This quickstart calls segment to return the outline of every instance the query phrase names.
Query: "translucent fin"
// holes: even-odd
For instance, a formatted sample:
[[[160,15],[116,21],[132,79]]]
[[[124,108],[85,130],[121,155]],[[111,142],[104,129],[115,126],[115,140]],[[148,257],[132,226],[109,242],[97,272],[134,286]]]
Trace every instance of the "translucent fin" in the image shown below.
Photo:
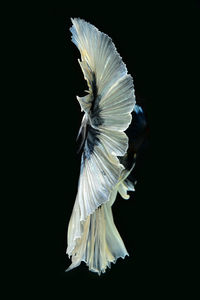
[[[67,252],[72,258],[72,264],[69,266],[68,271],[78,266],[83,260],[88,266],[90,271],[97,272],[100,276],[100,274],[105,272],[106,268],[110,266],[111,263],[115,263],[119,257],[124,258],[128,253],[120,236],[114,223],[111,206],[108,201],[100,207],[81,224],[81,229],[82,231],[80,239],[77,234],[75,237],[77,238],[76,245],[73,249],[68,248]],[[74,211],[71,218],[71,224],[78,228],[80,225],[76,226],[77,218],[76,212]],[[71,233],[68,235],[71,236]]]
[[[132,118],[131,113],[133,109],[135,101],[134,98],[134,93],[132,77],[130,75],[126,75],[119,79],[108,91],[101,99],[99,103],[100,114],[99,114],[103,121],[102,127],[113,130],[120,131],[125,131],[128,127],[131,122]]]
[[[118,191],[122,198],[127,199],[131,198],[129,197],[131,196],[126,193],[129,191],[135,191],[135,190],[134,186],[132,182],[128,180],[123,181],[125,182],[120,183],[118,187]]]
[[[131,122],[131,117],[130,113],[133,109],[135,104],[135,97],[132,76],[127,74],[127,69],[113,42],[109,36],[99,31],[96,27],[81,19],[77,18],[72,19],[73,26],[70,29],[72,33],[72,40],[78,48],[81,54],[81,61],[79,60],[83,73],[88,85],[90,95],[94,93],[93,86],[95,78],[95,90],[97,90],[98,99],[102,118],[107,120],[104,126],[112,127],[116,130],[125,130]],[[109,117],[112,117],[114,111],[114,116],[109,124]],[[92,100],[87,98],[88,103]],[[94,98],[92,101],[97,101]],[[124,116],[119,118],[119,115]]]
[[[91,270],[100,274],[110,267],[111,262],[115,262],[118,257],[124,258],[128,254],[121,238],[114,224],[112,213],[112,206],[119,191],[124,198],[128,198],[127,191],[133,187],[126,180],[128,172],[120,162],[118,157],[126,155],[128,145],[128,138],[124,131],[127,129],[132,119],[131,113],[134,109],[135,99],[133,81],[131,75],[127,74],[127,69],[110,37],[99,31],[96,27],[81,19],[76,18],[72,20],[73,25],[70,29],[72,33],[72,40],[79,49],[81,56],[79,62],[89,89],[88,94],[83,97],[77,97],[81,107],[81,110],[85,112],[87,122],[84,121],[80,130],[87,128],[83,135],[85,143],[81,163],[81,168],[76,199],[68,229],[68,244],[67,253],[72,259],[72,263],[68,270],[77,266],[84,260]]]
[[[128,138],[126,134],[124,132],[120,132],[104,128],[100,126],[100,132],[99,139],[101,143],[107,150],[107,151],[113,155],[118,156],[122,156],[126,153],[128,146]]]
[[[100,143],[99,145],[95,146],[92,154],[87,159],[87,153],[88,149],[84,149],[84,154],[85,158],[82,162],[82,166],[80,174],[78,187],[77,200],[79,202],[80,212],[80,221],[86,220],[87,216],[93,213],[98,207],[104,203],[109,200],[110,194],[118,182],[119,177],[124,167],[120,164],[118,159],[107,151]],[[85,147],[87,148],[87,143]]]
[[[83,112],[88,113],[90,110],[92,101],[91,100],[91,95],[89,94],[83,97],[81,97],[77,96],[77,100],[78,100],[81,107],[81,111],[85,111]]]

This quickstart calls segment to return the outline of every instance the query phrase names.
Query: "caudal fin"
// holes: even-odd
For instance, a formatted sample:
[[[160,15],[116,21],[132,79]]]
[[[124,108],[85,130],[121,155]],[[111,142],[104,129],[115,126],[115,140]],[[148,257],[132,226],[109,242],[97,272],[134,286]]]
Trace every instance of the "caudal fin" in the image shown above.
[[[88,216],[86,220],[81,222],[79,229],[82,231],[80,236],[71,229],[75,239],[74,241],[73,238],[69,233],[68,238],[69,243],[67,251],[68,255],[71,256],[72,262],[67,271],[72,269],[78,266],[83,260],[88,266],[90,271],[96,272],[99,274],[104,273],[107,267],[110,267],[111,263],[115,263],[119,257],[124,258],[128,253],[117,229],[114,223],[112,212],[111,202],[109,201],[102,205],[92,214]],[[75,225],[76,220],[76,216],[77,210],[73,211],[72,218],[70,222]],[[117,191],[114,191],[112,197],[116,198]],[[74,243],[73,245],[70,243]]]

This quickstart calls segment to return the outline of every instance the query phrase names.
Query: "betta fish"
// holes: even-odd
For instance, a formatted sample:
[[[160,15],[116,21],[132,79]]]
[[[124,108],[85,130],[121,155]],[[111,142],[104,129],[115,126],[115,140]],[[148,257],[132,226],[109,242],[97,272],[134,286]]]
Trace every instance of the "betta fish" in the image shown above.
[[[67,253],[72,262],[67,271],[79,266],[82,261],[86,263],[90,270],[99,274],[103,273],[119,258],[125,258],[128,254],[127,250],[114,222],[112,211],[112,206],[116,199],[118,192],[124,200],[129,198],[128,192],[135,190],[135,183],[130,180],[129,176],[134,168],[138,149],[143,141],[146,124],[144,113],[141,107],[136,105],[135,94],[132,75],[128,74],[126,66],[118,52],[111,38],[86,21],[75,17],[72,21],[73,25],[70,29],[72,36],[72,40],[79,50],[82,58],[78,60],[88,87],[87,94],[83,97],[76,97],[84,114],[78,135],[82,139],[80,148],[82,149],[80,172],[77,194],[68,227],[68,242]]]

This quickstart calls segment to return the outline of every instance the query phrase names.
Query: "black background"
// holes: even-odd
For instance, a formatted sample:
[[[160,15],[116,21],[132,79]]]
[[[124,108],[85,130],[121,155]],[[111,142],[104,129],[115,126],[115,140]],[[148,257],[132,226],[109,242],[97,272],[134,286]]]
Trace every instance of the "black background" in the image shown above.
[[[180,270],[180,254],[176,249],[177,241],[181,234],[179,228],[174,225],[180,211],[179,186],[176,175],[180,153],[176,151],[175,143],[180,140],[180,122],[176,114],[186,103],[180,95],[180,90],[183,85],[179,75],[182,71],[183,58],[182,49],[187,46],[194,32],[192,28],[198,6],[195,2],[184,5],[145,3],[141,1],[131,7],[124,3],[116,3],[110,8],[95,2],[92,7],[86,3],[82,8],[78,3],[76,8],[62,7],[47,8],[25,15],[29,22],[24,33],[26,47],[23,53],[25,60],[24,84],[26,103],[22,103],[22,120],[24,147],[22,154],[26,164],[23,168],[23,211],[20,231],[24,244],[23,251],[19,250],[21,259],[17,259],[23,278],[20,286],[29,285],[28,293],[40,294],[42,289],[44,294],[55,293],[56,299],[62,299],[68,295],[79,294],[85,297],[93,290],[93,296],[117,295],[121,290],[126,297],[138,295],[164,295],[179,285],[177,281]],[[77,149],[76,138],[82,116],[76,95],[83,96],[86,85],[77,60],[80,56],[79,51],[71,41],[69,29],[71,25],[70,17],[80,17],[93,24],[100,30],[108,34],[113,40],[128,69],[134,80],[136,100],[144,109],[150,130],[149,136],[139,156],[136,169],[137,181],[136,192],[131,194],[131,198],[127,201],[118,198],[113,207],[114,220],[127,248],[130,256],[119,260],[104,274],[100,276],[90,272],[84,264],[69,272],[64,273],[70,262],[65,253],[67,245],[67,227],[76,196],[80,162],[80,155],[76,153]],[[16,235],[16,243],[20,236]]]

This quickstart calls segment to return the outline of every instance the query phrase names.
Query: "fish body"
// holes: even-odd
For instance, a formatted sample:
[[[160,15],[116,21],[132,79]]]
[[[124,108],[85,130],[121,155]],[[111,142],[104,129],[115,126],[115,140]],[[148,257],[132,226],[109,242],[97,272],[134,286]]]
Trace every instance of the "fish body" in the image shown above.
[[[136,148],[131,151],[128,134],[130,135],[130,142],[135,146],[134,142],[138,133],[145,124],[143,110],[136,104],[133,80],[109,36],[99,31],[96,27],[81,19],[77,18],[71,20],[73,24],[71,28],[73,42],[79,49],[81,56],[79,63],[88,86],[88,90],[86,95],[77,99],[84,114],[78,136],[82,136],[82,141],[80,147],[82,151],[80,173],[77,195],[68,228],[68,242],[67,253],[72,261],[68,271],[78,266],[83,260],[90,270],[99,274],[104,273],[119,257],[124,258],[128,253],[121,237],[115,225],[112,212],[112,207],[118,193],[125,199],[130,198],[128,191],[134,191],[134,184],[127,178],[134,168]],[[128,155],[133,158],[131,163],[127,164]]]

